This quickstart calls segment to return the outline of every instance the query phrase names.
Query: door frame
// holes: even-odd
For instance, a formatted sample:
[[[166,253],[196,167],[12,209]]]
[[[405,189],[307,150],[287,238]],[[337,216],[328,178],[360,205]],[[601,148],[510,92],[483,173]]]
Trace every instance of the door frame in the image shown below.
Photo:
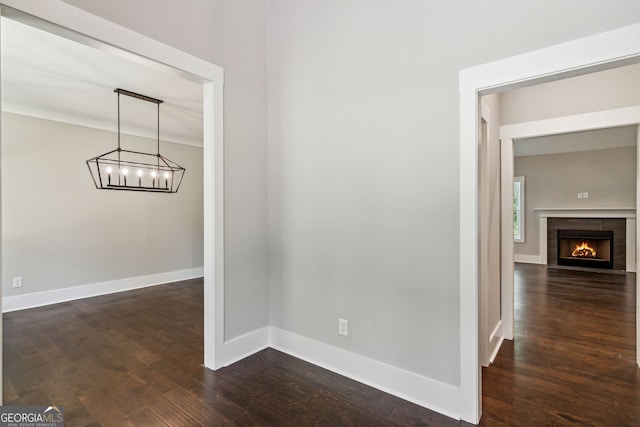
[[[598,71],[637,62],[640,55],[640,23],[625,27],[497,61],[461,70],[459,74],[460,109],[459,173],[460,181],[460,303],[460,414],[462,419],[474,423],[478,423],[482,412],[481,375],[478,340],[479,322],[479,283],[478,246],[465,244],[469,241],[479,242],[478,216],[478,138],[479,96]]]
[[[188,79],[203,86],[203,164],[204,252],[204,366],[213,369],[221,368],[227,362],[224,358],[224,231],[223,130],[223,92],[224,78],[223,69],[216,65],[58,0],[0,0],[0,15],[7,17],[126,59]]]

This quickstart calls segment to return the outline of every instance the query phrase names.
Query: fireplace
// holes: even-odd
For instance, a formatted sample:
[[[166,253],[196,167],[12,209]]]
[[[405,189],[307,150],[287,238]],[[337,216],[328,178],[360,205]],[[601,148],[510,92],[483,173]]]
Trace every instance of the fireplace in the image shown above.
[[[626,271],[627,246],[626,233],[626,218],[591,218],[569,217],[548,217],[546,222],[547,252],[547,265],[561,265],[569,268],[573,267],[578,268],[585,267]],[[562,254],[560,250],[560,234],[569,230],[569,235],[563,236],[562,240],[574,240],[573,244],[569,244],[572,253],[576,245],[581,245],[585,239],[592,240],[590,248],[595,250],[596,256],[592,257],[586,248],[575,256],[567,255],[566,241],[563,243]],[[610,258],[611,267],[604,261],[598,259]]]
[[[567,266],[584,267],[606,269],[613,269],[613,258],[614,247],[613,242],[614,232],[611,230],[579,230],[557,229],[557,264]]]

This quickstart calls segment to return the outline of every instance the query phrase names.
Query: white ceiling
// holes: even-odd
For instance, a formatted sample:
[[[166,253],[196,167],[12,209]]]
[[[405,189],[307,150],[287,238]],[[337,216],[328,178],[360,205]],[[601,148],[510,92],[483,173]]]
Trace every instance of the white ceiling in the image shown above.
[[[633,146],[637,145],[637,125],[626,126],[560,134],[533,138],[526,138],[518,140],[514,142],[514,157],[537,155],[599,150],[622,147]]]
[[[101,129],[115,131],[117,123],[117,95],[113,92],[116,87],[163,100],[160,109],[160,139],[167,141],[202,147],[203,135],[202,114],[202,86],[168,73],[154,69],[7,18],[1,17],[2,64],[1,76],[2,90],[2,107],[4,111]],[[514,146],[515,156],[520,156],[591,150],[635,145],[636,126],[625,127],[518,140]],[[156,105],[124,96],[120,96],[122,133],[156,138]]]
[[[52,120],[115,131],[117,126],[117,96],[113,89],[120,88],[163,100],[160,106],[160,140],[198,146],[202,146],[203,137],[202,112],[202,86],[198,84],[178,77],[125,59],[6,18],[1,18],[2,64],[2,107],[4,111]],[[122,132],[156,139],[157,126],[156,105],[125,96],[120,96]]]

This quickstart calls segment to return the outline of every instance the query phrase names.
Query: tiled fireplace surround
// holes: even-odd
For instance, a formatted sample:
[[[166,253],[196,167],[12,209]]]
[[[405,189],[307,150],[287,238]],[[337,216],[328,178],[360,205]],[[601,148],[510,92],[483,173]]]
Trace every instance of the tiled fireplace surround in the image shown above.
[[[602,208],[574,209],[534,209],[539,216],[540,250],[540,264],[556,264],[556,232],[557,228],[574,229],[606,229],[614,231],[614,270],[636,271],[636,247],[635,243],[636,237],[636,210],[632,208]]]
[[[558,254],[558,230],[576,230],[599,231],[613,231],[613,258],[612,268],[615,270],[626,270],[626,222],[624,218],[560,218],[556,217],[547,219],[547,264],[553,265],[559,263]],[[611,268],[611,263],[608,267]]]

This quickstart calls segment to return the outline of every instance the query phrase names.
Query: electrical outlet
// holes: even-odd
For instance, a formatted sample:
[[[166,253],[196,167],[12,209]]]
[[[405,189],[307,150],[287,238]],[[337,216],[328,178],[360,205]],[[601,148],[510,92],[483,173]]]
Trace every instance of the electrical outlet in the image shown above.
[[[21,288],[23,285],[22,281],[22,277],[14,277],[12,281],[12,284],[13,288]]]
[[[582,198],[584,199],[588,199],[589,197],[589,193],[587,192],[583,192],[582,194]]]
[[[344,319],[339,319],[339,325],[338,332],[339,334],[344,336],[348,336],[348,320]]]
[[[577,198],[580,199],[584,198],[583,197],[583,193],[582,192],[578,192],[577,194]]]

